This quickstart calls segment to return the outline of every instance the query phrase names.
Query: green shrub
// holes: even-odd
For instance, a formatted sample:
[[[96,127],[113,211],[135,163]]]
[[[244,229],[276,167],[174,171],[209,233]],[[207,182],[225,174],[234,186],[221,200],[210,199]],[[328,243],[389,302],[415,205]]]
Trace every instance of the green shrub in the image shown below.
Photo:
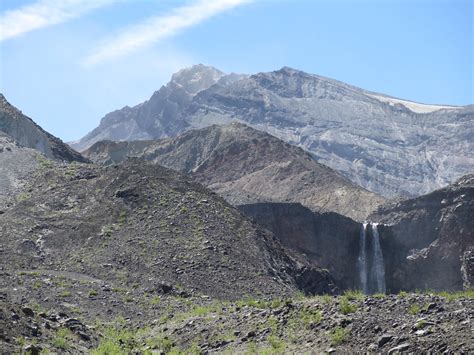
[[[359,290],[348,290],[344,293],[344,297],[348,299],[346,300],[360,300],[364,298],[366,296]]]
[[[400,291],[398,294],[399,297],[404,298],[408,296],[408,293],[404,291]]]
[[[57,348],[64,350],[66,350],[70,347],[69,343],[71,339],[72,335],[71,331],[69,329],[65,328],[59,328],[56,333],[56,335],[52,342],[52,345]]]
[[[420,306],[416,304],[413,304],[408,307],[408,312],[413,315],[415,315],[419,313],[421,309],[421,307]]]
[[[63,298],[70,297],[72,296],[72,293],[70,292],[71,291],[65,290],[63,291],[58,295]]]
[[[100,342],[99,346],[94,350],[92,352],[93,355],[126,355],[129,353],[128,352],[121,349],[121,347],[112,340],[107,339]]]
[[[339,306],[341,313],[345,315],[356,312],[358,307],[357,306],[357,305],[350,303],[348,299],[344,296],[342,297],[341,297]]]
[[[339,345],[346,341],[350,333],[347,329],[341,327],[337,327],[332,331],[330,332],[330,336],[331,344],[334,345]]]

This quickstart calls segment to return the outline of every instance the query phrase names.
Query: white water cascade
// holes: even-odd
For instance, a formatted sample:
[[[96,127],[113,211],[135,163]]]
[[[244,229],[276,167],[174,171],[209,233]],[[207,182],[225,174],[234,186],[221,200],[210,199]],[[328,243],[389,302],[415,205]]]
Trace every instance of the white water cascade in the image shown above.
[[[366,241],[366,235],[367,223],[363,223],[360,233],[359,248],[358,266],[359,272],[360,282],[364,293],[368,293],[368,285],[367,264]]]
[[[377,288],[377,293],[385,293],[386,291],[385,276],[385,272],[384,261],[382,252],[380,244],[380,240],[377,226],[378,226],[377,222],[372,224],[371,223],[373,235],[373,247],[372,245],[373,253],[372,268],[371,273],[372,277],[375,281]]]
[[[370,223],[372,234],[371,242],[367,240],[368,235],[367,230],[367,223],[364,223],[361,228],[359,244],[359,249],[358,266],[360,282],[363,292],[367,294],[372,293],[386,293],[385,275],[385,271],[383,255],[380,243],[380,238],[377,226],[377,223]],[[369,271],[369,261],[371,266]]]

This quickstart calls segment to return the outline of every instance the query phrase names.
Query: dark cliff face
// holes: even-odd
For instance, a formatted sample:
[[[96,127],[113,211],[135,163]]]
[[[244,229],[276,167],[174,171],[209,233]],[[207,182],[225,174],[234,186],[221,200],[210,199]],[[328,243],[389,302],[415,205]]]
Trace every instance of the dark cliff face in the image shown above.
[[[32,148],[40,152],[50,159],[65,161],[69,162],[73,161],[84,162],[88,161],[84,157],[64,143],[58,138],[51,135],[36,124],[28,117],[24,115],[7,101],[4,96],[0,94],[0,131],[13,138],[20,145],[27,148]]]
[[[386,267],[386,275],[387,287],[393,292],[400,290],[430,289],[439,290],[457,290],[472,287],[472,254],[474,247],[474,175],[467,175],[448,187],[420,197],[388,205],[378,210],[371,218],[386,225],[380,227]]]
[[[174,138],[152,141],[114,142],[98,142],[83,154],[98,163],[105,165],[120,161],[129,156],[137,156],[160,165],[192,175],[194,179],[220,194],[233,205],[238,205],[259,202],[297,202],[315,211],[336,212],[361,221],[382,202],[383,198],[356,185],[335,171],[319,163],[309,154],[300,148],[291,145],[268,134],[239,123],[233,123],[225,126],[212,126],[197,130],[192,130]]]
[[[306,256],[312,262],[319,267],[327,269],[333,277],[338,287],[342,289],[360,289],[357,266],[357,261],[359,250],[359,236],[361,225],[353,220],[335,213],[315,213],[299,204],[271,203],[259,203],[239,206],[240,210],[259,224],[273,233],[284,246]]]

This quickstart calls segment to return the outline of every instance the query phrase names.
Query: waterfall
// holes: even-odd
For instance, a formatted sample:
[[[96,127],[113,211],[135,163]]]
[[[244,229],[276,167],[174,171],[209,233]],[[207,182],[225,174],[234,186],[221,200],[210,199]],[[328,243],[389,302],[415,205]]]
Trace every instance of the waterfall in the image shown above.
[[[368,282],[367,265],[366,242],[366,235],[367,223],[363,223],[360,233],[359,246],[359,250],[358,265],[360,282],[364,293],[368,293],[367,280]]]
[[[386,293],[385,276],[385,271],[383,255],[380,243],[380,238],[377,226],[377,223],[370,223],[372,234],[372,238],[371,242],[367,242],[368,233],[367,232],[367,223],[363,223],[360,233],[359,245],[358,268],[361,287],[364,293],[368,294],[371,293]],[[369,261],[371,262],[370,273],[368,273],[369,265]],[[368,254],[367,249],[371,249]]]
[[[380,244],[380,240],[377,225],[378,227],[377,223],[371,224],[373,235],[373,247],[372,245],[373,253],[372,269],[371,271],[372,277],[375,281],[377,288],[376,287],[377,292],[382,293],[386,293],[385,276],[385,272],[384,261],[382,251]]]

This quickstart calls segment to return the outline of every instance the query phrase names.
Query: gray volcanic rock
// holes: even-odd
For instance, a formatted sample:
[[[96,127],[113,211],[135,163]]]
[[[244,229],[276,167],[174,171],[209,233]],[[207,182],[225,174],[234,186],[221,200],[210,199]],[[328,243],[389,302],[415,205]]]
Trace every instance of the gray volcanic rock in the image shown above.
[[[385,200],[381,197],[357,186],[333,170],[316,162],[312,156],[300,148],[288,144],[268,134],[238,123],[234,123],[226,126],[212,126],[198,130],[189,131],[175,138],[151,141],[115,142],[108,141],[98,142],[85,152],[85,156],[98,163],[105,165],[120,161],[128,157],[140,157],[166,167],[190,174],[198,181],[221,195],[233,205],[239,205],[258,202],[298,202],[316,211],[333,211],[361,221]]]
[[[132,141],[134,140],[160,138],[174,136],[186,129],[187,122],[181,115],[182,109],[188,105],[196,94],[217,83],[223,86],[229,85],[245,76],[234,74],[228,75],[212,67],[200,64],[181,70],[173,75],[170,82],[156,91],[148,101],[133,107],[126,107],[107,114],[101,121],[99,126],[79,141],[70,143],[73,147],[81,151],[86,149],[96,142],[107,139]]]
[[[0,210],[7,202],[7,198],[11,196],[22,187],[26,179],[38,166],[40,162],[48,160],[36,150],[19,146],[15,140],[0,131]]]
[[[302,260],[289,256],[278,241],[269,233],[253,224],[222,199],[197,183],[190,182],[176,172],[134,158],[116,166],[101,168],[88,164],[59,165],[38,171],[25,189],[27,195],[0,215],[0,269],[10,274],[33,269],[86,280],[99,280],[117,287],[134,285],[134,292],[141,293],[148,287],[159,288],[163,282],[184,292],[230,299],[242,298],[249,295],[278,296],[295,294],[302,283],[301,273],[315,273],[310,279],[322,283],[310,285],[312,290],[331,292],[330,278],[326,272],[312,268]],[[1,277],[0,290],[11,290],[17,281],[12,277]],[[58,290],[51,286],[45,291],[54,296]],[[98,306],[93,310],[100,314],[105,309]],[[19,290],[14,297],[28,296]]]
[[[437,290],[459,290],[471,288],[473,278],[474,224],[474,174],[465,176],[449,186],[420,197],[400,202],[393,202],[381,207],[370,219],[385,224],[379,227],[385,260],[387,288],[393,292],[400,290],[432,289]]]
[[[22,114],[23,113],[9,103],[1,93],[0,95],[0,131],[13,138],[21,146],[35,149],[51,159],[66,161],[73,161],[86,162],[86,159],[59,139],[51,135],[36,124],[28,117]]]
[[[368,91],[334,80],[285,67],[278,71],[236,78],[230,82],[223,80],[205,81],[210,87],[200,86],[201,92],[193,88],[192,93],[183,94],[183,86],[176,86],[174,79],[147,102],[132,109],[125,108],[105,117],[98,128],[73,146],[83,150],[99,140],[129,140],[159,138],[173,136],[185,130],[238,121],[243,122],[303,148],[316,157],[318,161],[340,172],[357,184],[388,197],[420,195],[446,185],[474,169],[474,159],[471,154],[474,149],[474,106],[459,107],[421,104]],[[200,68],[205,76],[210,68]],[[157,97],[167,97],[161,102]]]

